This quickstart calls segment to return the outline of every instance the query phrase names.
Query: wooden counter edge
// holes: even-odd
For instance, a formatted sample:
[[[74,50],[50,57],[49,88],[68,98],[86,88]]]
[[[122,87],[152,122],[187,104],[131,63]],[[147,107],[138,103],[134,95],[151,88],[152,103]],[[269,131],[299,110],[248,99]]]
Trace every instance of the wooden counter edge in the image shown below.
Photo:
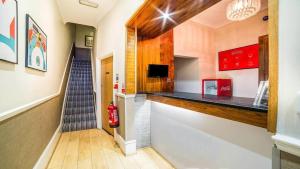
[[[226,106],[216,105],[208,103],[203,103],[194,101],[190,101],[182,99],[171,98],[169,97],[159,96],[148,94],[146,99],[153,101],[170,105],[202,113],[231,120],[240,122],[256,126],[258,127],[267,128],[267,118],[268,114],[267,113],[254,111],[238,108],[228,107]]]

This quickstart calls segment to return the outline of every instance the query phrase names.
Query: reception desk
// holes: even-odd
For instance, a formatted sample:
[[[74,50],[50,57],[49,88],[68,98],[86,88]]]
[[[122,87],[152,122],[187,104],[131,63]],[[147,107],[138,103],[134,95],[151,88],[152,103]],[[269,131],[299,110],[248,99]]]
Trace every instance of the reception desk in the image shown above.
[[[268,110],[267,107],[253,106],[254,98],[231,97],[227,97],[208,95],[196,94],[194,93],[176,92],[171,93],[167,92],[160,92],[158,93],[150,93],[147,95],[147,99],[153,101],[171,105],[203,113],[223,118],[240,122],[249,124],[260,127],[267,128],[267,114]]]

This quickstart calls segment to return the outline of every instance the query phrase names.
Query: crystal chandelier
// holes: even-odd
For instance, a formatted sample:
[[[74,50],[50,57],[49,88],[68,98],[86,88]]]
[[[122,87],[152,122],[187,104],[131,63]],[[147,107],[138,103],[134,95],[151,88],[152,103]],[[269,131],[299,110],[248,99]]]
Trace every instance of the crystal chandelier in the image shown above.
[[[261,5],[261,1],[259,0],[234,0],[228,5],[227,10],[227,17],[229,20],[236,21],[240,21],[248,18],[254,15],[258,12],[260,11]]]

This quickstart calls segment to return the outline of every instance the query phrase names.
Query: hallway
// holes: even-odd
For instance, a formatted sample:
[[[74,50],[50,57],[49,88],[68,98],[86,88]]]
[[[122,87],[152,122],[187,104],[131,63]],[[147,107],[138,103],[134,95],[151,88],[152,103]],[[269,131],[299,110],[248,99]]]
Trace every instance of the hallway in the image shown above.
[[[63,133],[61,137],[54,153],[48,166],[48,169],[114,169],[155,169],[163,169],[174,168],[151,148],[146,148],[137,150],[137,154],[126,157],[123,155],[120,149],[114,142],[112,136],[108,135],[105,131],[96,129],[90,129],[92,130],[87,130]]]
[[[300,37],[300,20],[300,0],[0,0],[0,164],[1,169],[178,169],[300,169]]]

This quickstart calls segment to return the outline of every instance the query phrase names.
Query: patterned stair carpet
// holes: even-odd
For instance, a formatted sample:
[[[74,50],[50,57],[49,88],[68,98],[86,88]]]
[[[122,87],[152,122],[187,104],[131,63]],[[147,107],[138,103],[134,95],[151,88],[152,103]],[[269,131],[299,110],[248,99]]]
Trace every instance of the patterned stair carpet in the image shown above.
[[[93,89],[92,78],[91,61],[87,60],[83,60],[79,58],[74,58],[71,69],[71,74],[67,91],[67,95],[65,105],[65,110],[63,120],[63,126],[62,128],[63,132],[75,131],[96,128],[96,120],[94,100]]]

